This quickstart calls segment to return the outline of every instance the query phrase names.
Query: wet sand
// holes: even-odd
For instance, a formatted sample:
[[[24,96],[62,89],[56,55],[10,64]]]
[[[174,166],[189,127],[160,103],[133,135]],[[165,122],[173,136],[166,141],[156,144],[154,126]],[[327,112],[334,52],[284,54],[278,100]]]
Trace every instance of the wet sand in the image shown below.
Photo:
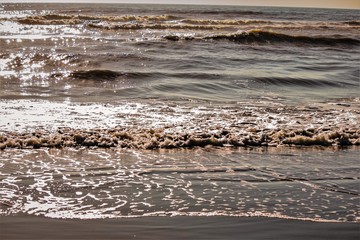
[[[17,239],[130,239],[328,239],[357,239],[360,235],[360,225],[356,223],[326,223],[257,217],[172,217],[151,217],[95,220],[63,220],[29,216],[2,216],[0,219],[0,238],[4,240]]]

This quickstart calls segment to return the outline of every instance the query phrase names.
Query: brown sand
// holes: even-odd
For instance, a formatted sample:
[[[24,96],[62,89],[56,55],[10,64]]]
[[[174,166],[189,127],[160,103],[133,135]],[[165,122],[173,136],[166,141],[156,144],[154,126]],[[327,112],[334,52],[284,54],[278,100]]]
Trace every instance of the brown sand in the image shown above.
[[[269,218],[255,217],[170,217],[153,217],[97,220],[59,220],[40,217],[28,216],[2,217],[0,219],[0,238],[4,240],[17,239],[84,239],[88,240],[95,239],[302,239],[324,239],[328,240],[333,239],[357,239],[360,235],[360,225],[355,223],[325,223]]]

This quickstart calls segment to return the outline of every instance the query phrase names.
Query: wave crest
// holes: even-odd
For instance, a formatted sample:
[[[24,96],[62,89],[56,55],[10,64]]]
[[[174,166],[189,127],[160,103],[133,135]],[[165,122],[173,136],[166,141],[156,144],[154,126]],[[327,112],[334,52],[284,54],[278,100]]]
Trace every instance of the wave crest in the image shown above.
[[[300,45],[323,45],[327,46],[340,45],[351,45],[356,46],[360,45],[360,41],[356,39],[352,38],[340,37],[316,36],[312,36],[290,35],[281,33],[259,30],[253,30],[251,31],[238,33],[226,34],[222,34],[207,36],[200,38],[195,38],[183,37],[176,35],[168,35],[164,36],[164,39],[175,41],[184,40],[191,40],[195,39],[206,40],[216,40],[214,41],[226,40],[238,43],[249,44],[265,44],[288,43]]]
[[[190,30],[215,30],[221,28],[221,26],[211,25],[202,25],[180,24],[174,24],[158,23],[152,24],[154,23],[147,24],[149,23],[134,23],[114,24],[110,24],[112,25],[101,23],[99,24],[95,23],[91,23],[86,26],[90,28],[95,28],[107,30],[131,30],[150,29],[159,30],[168,29],[172,29],[179,30],[183,29]]]
[[[221,20],[203,19],[184,19],[186,20],[182,20],[181,22],[189,24],[193,24],[210,25],[241,25],[260,24],[268,24],[275,23],[271,21],[257,20],[239,20],[227,19]]]
[[[93,21],[120,22],[137,21],[141,22],[154,21],[168,21],[172,20],[179,19],[178,17],[170,15],[150,15],[140,16],[134,15],[112,16],[102,16],[80,15],[75,15],[53,14],[30,16],[23,18],[17,18],[16,21],[22,24],[35,25],[46,25],[50,24],[55,25],[64,25],[81,24],[87,21]]]

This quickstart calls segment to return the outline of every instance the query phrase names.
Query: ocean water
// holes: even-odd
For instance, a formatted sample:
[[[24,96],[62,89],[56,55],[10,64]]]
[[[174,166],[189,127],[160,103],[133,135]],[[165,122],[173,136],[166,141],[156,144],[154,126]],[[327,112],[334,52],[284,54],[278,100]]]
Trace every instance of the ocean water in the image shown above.
[[[113,5],[2,4],[0,15],[1,21],[1,99],[33,99],[86,102],[116,103],[121,100],[146,101],[152,100],[165,101],[212,101],[224,103],[267,100],[276,103],[290,103],[294,104],[324,101],[333,101],[340,98],[353,99],[359,97],[359,10],[306,9],[214,6]]]
[[[2,3],[0,7],[0,154],[0,215],[26,214],[56,218],[92,219],[151,216],[257,216],[329,222],[358,222],[359,199],[360,91],[360,10],[223,6],[92,4],[20,4]]]

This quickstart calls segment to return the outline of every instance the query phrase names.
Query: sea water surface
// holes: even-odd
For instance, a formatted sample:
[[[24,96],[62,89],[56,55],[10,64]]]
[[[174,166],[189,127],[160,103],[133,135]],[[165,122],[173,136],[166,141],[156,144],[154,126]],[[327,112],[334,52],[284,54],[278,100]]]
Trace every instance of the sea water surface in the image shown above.
[[[0,4],[0,149],[0,216],[25,214],[68,219],[92,219],[157,216],[256,216],[327,222],[359,222],[359,153],[360,135],[359,125],[360,107],[359,80],[360,31],[359,10],[282,8],[226,6],[83,4],[6,4]]]
[[[167,216],[243,216],[251,217],[260,216],[326,222],[357,221],[359,200],[358,181],[359,164],[358,159],[359,150],[327,151],[320,149],[311,149],[307,151],[291,150],[276,151],[252,150],[242,151],[217,149],[209,150],[189,150],[137,151],[126,151],[75,149],[62,150],[13,150],[3,152],[1,156],[1,187],[3,196],[1,214],[8,215],[25,213],[37,216],[44,216],[54,218],[83,219],[94,219],[128,217]]]
[[[269,100],[276,103],[301,103],[327,101],[342,98],[353,99],[359,96],[359,10],[303,9],[219,6],[136,5],[17,4],[2,4],[0,15],[1,21],[1,99],[34,99],[90,102],[112,102],[151,99],[184,101],[195,100],[228,102]]]

